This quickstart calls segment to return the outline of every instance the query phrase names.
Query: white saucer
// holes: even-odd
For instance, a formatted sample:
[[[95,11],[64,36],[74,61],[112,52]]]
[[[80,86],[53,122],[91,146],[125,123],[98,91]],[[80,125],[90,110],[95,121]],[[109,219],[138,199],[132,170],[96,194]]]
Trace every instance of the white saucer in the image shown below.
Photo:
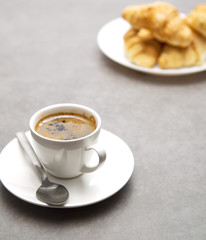
[[[107,158],[105,162],[99,169],[92,173],[84,174],[76,178],[68,180],[64,180],[49,176],[50,180],[63,184],[69,190],[70,196],[65,205],[57,208],[67,208],[80,207],[93,204],[101,201],[111,196],[121,189],[128,181],[132,174],[134,167],[134,159],[131,151],[127,144],[118,137],[106,130],[102,130],[99,139],[100,143],[106,148]],[[36,191],[40,184],[40,179],[36,170],[30,161],[25,158],[23,151],[15,138],[5,146],[0,155],[0,178],[3,185],[13,194],[17,197],[27,202],[44,207],[52,207],[39,201],[36,197]],[[29,131],[26,136],[31,137]]]
[[[129,23],[122,18],[118,18],[109,22],[102,27],[99,32],[97,38],[97,42],[100,49],[106,56],[115,62],[116,62],[122,65],[131,69],[149,74],[167,76],[174,76],[191,74],[204,71],[206,70],[206,63],[201,66],[197,66],[184,68],[174,69],[162,69],[158,66],[154,66],[153,68],[148,68],[139,66],[134,64],[130,62],[125,53],[123,35],[128,31],[130,27]]]

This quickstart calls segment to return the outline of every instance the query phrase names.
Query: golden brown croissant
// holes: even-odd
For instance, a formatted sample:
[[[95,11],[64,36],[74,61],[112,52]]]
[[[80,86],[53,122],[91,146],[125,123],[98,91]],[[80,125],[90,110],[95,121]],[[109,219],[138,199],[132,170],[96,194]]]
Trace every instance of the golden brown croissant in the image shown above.
[[[178,10],[170,4],[165,2],[154,2],[154,3],[135,6],[130,6],[125,9],[122,14],[122,17],[130,23],[132,27],[139,29],[142,28],[146,28],[151,31],[155,38],[160,41],[169,43],[171,45],[184,47],[189,46],[191,42],[191,38],[192,34],[190,28],[185,23],[183,19],[179,17]]]
[[[154,66],[156,64],[158,57],[160,53],[161,45],[158,41],[154,40],[142,41],[138,36],[138,30],[133,28],[132,28],[124,35],[124,39],[125,49],[126,53],[131,62],[137,65],[150,68]]]
[[[206,37],[206,4],[201,4],[197,6],[196,7],[185,19],[189,26],[201,34]]]
[[[167,22],[169,20],[179,15],[177,9],[170,4],[165,2],[154,2],[154,3],[138,5],[134,6],[129,6],[123,10],[122,15],[122,17],[126,20],[135,28],[141,28],[146,27],[144,28],[149,28],[151,24],[152,24],[154,28],[164,27],[164,26]]]
[[[171,69],[185,67],[193,66],[196,64],[197,60],[197,56],[195,51],[192,45],[189,45],[191,46],[185,48],[177,47],[171,45],[165,44],[165,47],[164,45],[163,50],[158,60],[158,62],[161,68],[166,69]]]
[[[189,67],[203,64],[204,61],[206,57],[206,39],[199,34],[193,32],[192,42],[191,45],[185,48],[177,47],[166,44],[165,44],[158,60],[158,62],[161,68],[165,69],[178,68],[185,67]]]
[[[205,62],[206,58],[206,38],[196,32],[193,32],[193,45],[196,52],[197,57],[197,61],[196,65],[201,65]]]
[[[144,40],[149,40],[154,39],[154,37],[153,33],[149,30],[145,28],[141,28],[138,32],[138,36],[141,40],[146,41]]]

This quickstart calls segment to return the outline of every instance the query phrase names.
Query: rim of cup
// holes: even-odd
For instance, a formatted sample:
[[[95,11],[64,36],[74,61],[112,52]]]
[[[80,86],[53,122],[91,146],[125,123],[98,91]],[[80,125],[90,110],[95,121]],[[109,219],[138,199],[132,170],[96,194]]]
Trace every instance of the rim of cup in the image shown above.
[[[91,136],[96,134],[100,129],[101,125],[101,119],[98,113],[94,110],[89,107],[80,104],[68,103],[58,103],[60,104],[55,104],[44,107],[34,113],[31,117],[29,123],[30,131],[34,134],[40,138],[48,141],[57,142],[75,142],[86,139],[87,138]],[[92,116],[95,118],[96,124],[96,128],[94,131],[87,135],[83,137],[75,139],[65,140],[56,139],[48,138],[43,136],[37,132],[36,133],[35,127],[38,121],[47,116],[53,114],[58,113],[62,113],[66,112],[65,113],[69,112],[74,113],[84,114],[87,116]]]

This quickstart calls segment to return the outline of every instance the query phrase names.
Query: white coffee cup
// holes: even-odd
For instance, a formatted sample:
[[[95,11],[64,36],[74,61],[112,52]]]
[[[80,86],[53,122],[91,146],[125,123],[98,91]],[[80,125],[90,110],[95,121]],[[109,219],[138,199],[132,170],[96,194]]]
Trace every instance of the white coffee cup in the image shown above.
[[[29,123],[32,139],[32,143],[36,153],[43,165],[46,171],[55,176],[59,178],[71,178],[76,177],[84,173],[92,172],[96,170],[106,158],[106,153],[102,146],[98,142],[98,137],[100,133],[101,129],[101,119],[97,112],[88,107],[77,104],[67,103],[63,103],[46,107],[36,112],[31,118]],[[86,136],[77,139],[67,140],[60,140],[48,138],[43,136],[36,132],[35,127],[39,120],[49,115],[57,113],[68,113],[72,113],[83,114],[88,117],[93,116],[95,120],[96,124],[96,128],[93,132]]]

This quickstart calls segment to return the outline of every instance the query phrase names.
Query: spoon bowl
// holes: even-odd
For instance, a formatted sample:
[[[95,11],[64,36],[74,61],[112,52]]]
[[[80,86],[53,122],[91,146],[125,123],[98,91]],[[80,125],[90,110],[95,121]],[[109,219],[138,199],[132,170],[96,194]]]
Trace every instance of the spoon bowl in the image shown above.
[[[62,185],[49,181],[47,177],[42,183],[42,185],[37,189],[36,193],[36,197],[41,201],[51,205],[60,205],[64,204],[67,200],[69,196],[69,194],[66,188]]]

